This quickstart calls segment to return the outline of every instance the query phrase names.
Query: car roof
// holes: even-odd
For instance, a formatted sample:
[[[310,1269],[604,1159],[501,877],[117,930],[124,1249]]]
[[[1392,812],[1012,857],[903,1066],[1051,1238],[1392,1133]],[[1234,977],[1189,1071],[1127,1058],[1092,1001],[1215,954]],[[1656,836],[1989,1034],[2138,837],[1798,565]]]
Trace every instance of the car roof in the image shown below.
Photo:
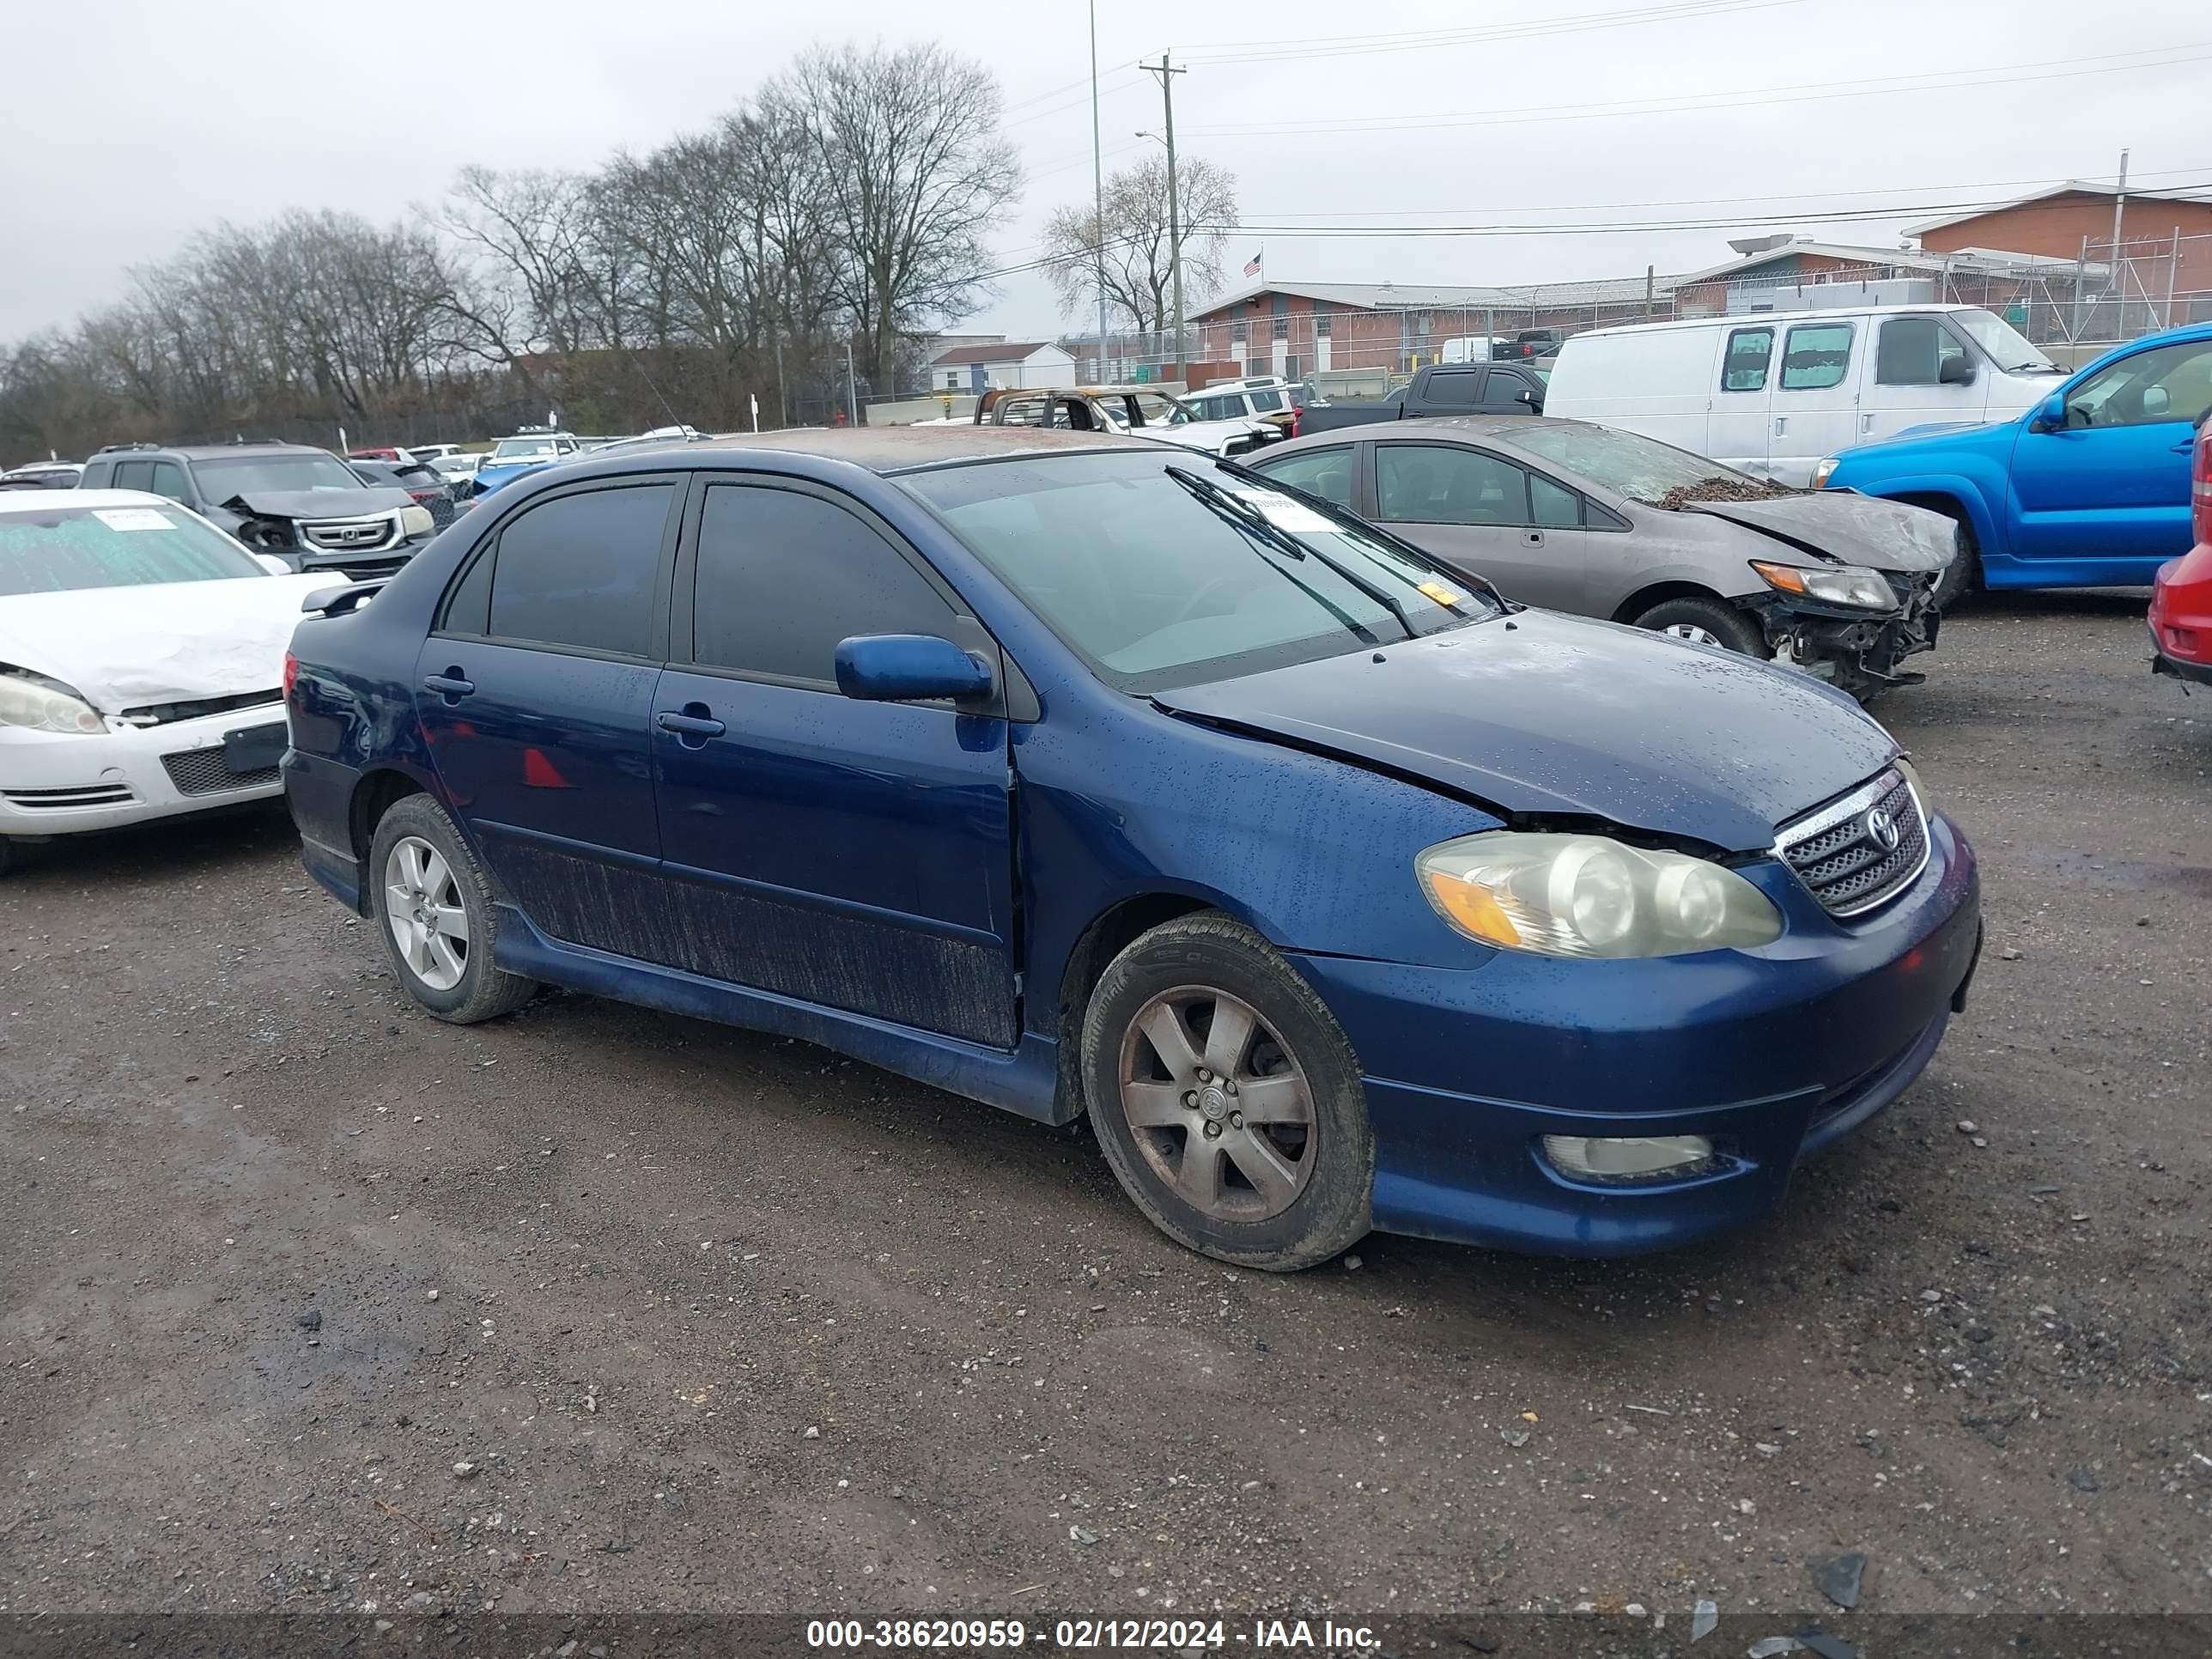
[[[1717,314],[1590,329],[1566,336],[1565,342],[1662,331],[1679,331],[1714,327],[1758,327],[1770,324],[1846,319],[1873,315],[1887,316],[1918,313],[1941,314],[1989,309],[1982,305],[1930,301],[1880,303],[1794,310]]]
[[[87,489],[0,492],[0,514],[51,510],[58,506],[88,508],[139,507],[150,506],[177,508],[180,504],[165,496],[134,489]]]
[[[1159,447],[1150,441],[1118,440],[1093,433],[969,423],[947,427],[804,428],[728,435],[686,444],[672,439],[669,452],[696,462],[708,456],[737,457],[755,449],[812,455],[846,462],[884,476],[923,468],[1059,451],[1118,448],[1154,453]]]
[[[282,441],[254,441],[224,444],[178,445],[153,444],[111,446],[99,452],[100,455],[118,459],[132,455],[174,455],[191,459],[211,459],[243,455],[276,453],[330,453],[313,446]]]
[[[1322,450],[1358,441],[1423,437],[1455,439],[1516,447],[1519,435],[1538,427],[1596,429],[1602,423],[1565,417],[1504,414],[1475,414],[1418,418],[1341,428],[1308,434],[1268,447],[1261,459],[1270,459],[1285,453]],[[1558,463],[1547,460],[1545,465],[1556,467]]]

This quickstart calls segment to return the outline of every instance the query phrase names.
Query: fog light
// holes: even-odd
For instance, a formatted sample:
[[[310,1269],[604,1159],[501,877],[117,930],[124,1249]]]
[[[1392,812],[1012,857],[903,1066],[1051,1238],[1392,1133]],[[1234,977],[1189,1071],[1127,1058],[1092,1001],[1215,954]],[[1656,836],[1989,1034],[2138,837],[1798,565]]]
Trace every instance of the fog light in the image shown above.
[[[1604,1182],[1623,1182],[1686,1177],[1700,1173],[1713,1162],[1711,1140],[1703,1136],[1601,1138],[1545,1135],[1541,1139],[1547,1158],[1563,1174],[1573,1179]]]

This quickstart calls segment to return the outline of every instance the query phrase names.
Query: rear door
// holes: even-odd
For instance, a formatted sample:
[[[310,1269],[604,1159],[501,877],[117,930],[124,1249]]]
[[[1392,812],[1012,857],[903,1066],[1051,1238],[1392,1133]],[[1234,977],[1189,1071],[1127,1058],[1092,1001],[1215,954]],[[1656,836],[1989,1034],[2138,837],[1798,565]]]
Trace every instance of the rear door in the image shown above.
[[[502,522],[457,582],[418,658],[414,700],[436,771],[454,810],[500,883],[540,930],[556,939],[636,956],[647,956],[636,920],[650,909],[660,855],[651,772],[650,721],[665,646],[668,597],[684,479],[659,474],[647,479],[596,481],[541,497]]]
[[[1711,392],[1705,441],[1702,452],[1728,465],[1759,477],[1767,476],[1776,331],[1772,324],[1748,324],[1728,329],[1723,340],[1715,387]]]
[[[834,653],[841,639],[881,633],[947,637],[996,664],[997,649],[951,589],[890,527],[851,497],[793,480],[702,478],[677,581],[679,634],[653,709],[659,838],[678,925],[662,938],[663,959],[694,973],[1002,1049],[1015,1045],[1012,799],[1007,723],[1000,712],[847,699],[836,686]]]
[[[1587,555],[1578,496],[1491,452],[1463,446],[1387,438],[1372,445],[1375,519],[1455,568],[1492,582],[1509,597],[1534,605],[1571,611],[1585,608]]]
[[[1430,368],[1419,381],[1418,398],[1409,396],[1405,411],[1407,417],[1474,413],[1482,408],[1482,384],[1486,370],[1479,365],[1462,368]]]
[[[1857,356],[1865,331],[1860,319],[1794,322],[1784,326],[1779,373],[1771,398],[1766,476],[1787,486],[1808,487],[1818,460],[1855,443],[1857,422]]]

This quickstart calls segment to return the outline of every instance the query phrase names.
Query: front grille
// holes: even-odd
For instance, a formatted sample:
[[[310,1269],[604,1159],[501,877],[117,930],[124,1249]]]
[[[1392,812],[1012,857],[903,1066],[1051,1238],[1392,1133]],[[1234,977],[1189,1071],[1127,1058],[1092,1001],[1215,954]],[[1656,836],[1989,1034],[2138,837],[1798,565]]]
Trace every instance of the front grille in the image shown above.
[[[52,810],[130,804],[135,799],[128,786],[118,784],[96,784],[75,787],[0,791],[0,799],[4,799],[11,806],[25,810]]]
[[[298,530],[307,544],[326,552],[347,553],[380,550],[392,544],[400,532],[397,514],[370,520],[299,524]]]
[[[1929,846],[1923,811],[1906,778],[1893,768],[1833,803],[1783,827],[1774,849],[1828,913],[1842,917],[1863,914],[1894,896],[1918,876],[1929,860]],[[1893,844],[1886,845],[1877,829],[1884,817],[1895,833]]]
[[[270,767],[242,773],[232,772],[225,763],[223,749],[220,745],[161,756],[161,763],[173,785],[180,794],[195,796],[240,790],[277,781],[281,769]]]
[[[282,690],[273,688],[226,696],[141,706],[123,710],[119,719],[142,728],[252,708],[281,706]]]

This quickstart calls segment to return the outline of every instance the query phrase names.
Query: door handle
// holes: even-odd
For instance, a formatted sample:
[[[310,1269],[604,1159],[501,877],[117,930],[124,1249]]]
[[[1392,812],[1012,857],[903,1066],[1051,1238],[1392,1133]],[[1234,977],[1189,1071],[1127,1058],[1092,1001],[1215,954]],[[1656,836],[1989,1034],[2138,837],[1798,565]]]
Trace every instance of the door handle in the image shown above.
[[[686,705],[683,711],[660,711],[655,716],[657,726],[677,736],[689,746],[700,746],[708,738],[722,735],[726,730],[725,722],[713,717],[706,705],[696,702]]]
[[[426,675],[422,682],[424,689],[441,695],[448,705],[457,703],[461,698],[472,694],[475,689],[473,683],[465,678],[460,667],[450,665],[443,673]]]
[[[1786,433],[1787,422],[1788,416],[1783,416],[1775,417],[1774,431],[1777,435],[1781,435]]]
[[[2177,454],[2188,455],[2196,447],[2197,441],[2193,436],[2172,446],[2172,452]]]
[[[1860,417],[1860,431],[1863,435],[1870,434],[1875,417],[1872,414],[1863,414]]]

